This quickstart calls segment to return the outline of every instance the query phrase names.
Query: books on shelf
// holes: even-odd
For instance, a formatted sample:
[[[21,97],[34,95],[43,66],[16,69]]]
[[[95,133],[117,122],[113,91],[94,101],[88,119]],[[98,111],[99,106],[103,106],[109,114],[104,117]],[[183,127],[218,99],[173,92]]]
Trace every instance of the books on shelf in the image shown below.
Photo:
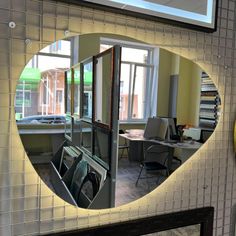
[[[200,107],[199,114],[199,125],[200,127],[211,128],[215,128],[215,127],[217,123],[220,112],[219,113],[220,105],[220,100],[217,89],[214,83],[213,82],[205,72],[202,72],[201,85]]]

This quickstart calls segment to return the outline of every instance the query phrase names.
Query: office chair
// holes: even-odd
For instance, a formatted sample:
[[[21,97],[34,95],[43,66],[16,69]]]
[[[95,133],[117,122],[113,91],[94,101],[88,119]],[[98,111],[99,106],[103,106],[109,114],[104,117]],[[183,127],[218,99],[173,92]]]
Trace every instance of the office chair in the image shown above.
[[[156,175],[154,175],[153,176],[154,172],[160,171],[164,171],[166,172],[166,176],[169,176],[168,161],[168,149],[160,145],[156,144],[152,145],[150,145],[144,152],[144,161],[141,162],[140,166],[141,168],[135,185],[137,186],[140,179],[144,179],[156,177]],[[158,156],[156,156],[162,154],[164,153],[167,155],[163,158],[162,159],[162,163],[158,161]],[[151,154],[155,154],[155,159],[149,159],[149,155]],[[146,177],[141,177],[144,168]],[[153,174],[151,176],[147,176],[148,172],[153,173]]]
[[[125,140],[124,138],[124,143],[119,145],[118,148],[120,150],[121,150],[120,160],[122,158],[124,154],[124,150],[126,150],[128,156],[129,150],[129,145],[126,138]],[[121,128],[119,131],[119,134],[124,134],[124,132]]]

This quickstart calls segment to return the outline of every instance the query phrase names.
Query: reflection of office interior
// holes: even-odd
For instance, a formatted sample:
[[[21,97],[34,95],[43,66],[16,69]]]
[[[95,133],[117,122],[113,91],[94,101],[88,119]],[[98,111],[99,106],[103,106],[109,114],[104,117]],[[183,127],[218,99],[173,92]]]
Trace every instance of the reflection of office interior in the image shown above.
[[[113,118],[118,114],[118,97],[114,98],[114,92],[118,90],[119,74],[120,54],[120,47],[116,46],[100,54],[95,55],[75,65],[65,73],[65,92],[71,96],[65,96],[67,122],[65,126],[66,127],[65,138],[60,147],[53,157],[50,162],[51,170],[51,181],[54,191],[61,197],[68,202],[79,207],[90,208],[106,208],[114,206],[115,198],[115,184],[117,160],[116,156],[117,150],[117,138],[118,120]],[[80,86],[75,86],[75,71],[80,71],[79,82]],[[88,67],[91,74],[89,90],[87,84]]]
[[[220,110],[220,101],[217,91],[209,77],[195,63],[162,49],[134,42],[119,40],[122,52],[120,60],[113,55],[110,48],[118,42],[114,39],[109,39],[95,35],[84,35],[80,37],[77,62],[71,54],[64,50],[59,57],[59,64],[51,68],[42,65],[42,59],[50,58],[56,62],[55,51],[58,45],[54,45],[53,54],[51,50],[44,50],[38,54],[30,64],[31,68],[28,72],[23,72],[17,88],[17,94],[15,104],[17,119],[34,115],[44,115],[47,119],[49,115],[65,115],[66,124],[53,124],[46,126],[37,121],[37,127],[32,121],[31,126],[23,125],[20,130],[23,143],[27,152],[38,171],[47,169],[51,165],[48,175],[53,174],[49,179],[45,178],[51,188],[59,195],[72,204],[88,208],[104,208],[126,203],[141,197],[161,184],[174,171],[187,161],[210,136],[216,126]],[[120,65],[119,83],[114,84],[114,66]],[[42,68],[34,68],[37,59]],[[63,43],[69,48],[68,41],[63,42],[59,47],[63,49]],[[94,46],[89,50],[84,46],[89,43]],[[118,134],[118,130],[123,130],[123,134]],[[117,63],[111,63],[115,57]]]

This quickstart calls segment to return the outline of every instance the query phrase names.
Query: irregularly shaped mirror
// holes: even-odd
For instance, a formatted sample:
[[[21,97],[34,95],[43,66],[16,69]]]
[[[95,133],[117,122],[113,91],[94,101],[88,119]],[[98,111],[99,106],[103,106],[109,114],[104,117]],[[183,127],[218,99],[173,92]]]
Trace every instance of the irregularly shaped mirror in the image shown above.
[[[216,88],[210,77],[197,65],[189,60],[165,50],[129,39],[125,40],[118,37],[104,38],[104,35],[96,35],[98,40],[94,40],[95,36],[87,35],[81,35],[85,40],[75,40],[67,39],[56,42],[46,47],[33,57],[22,72],[17,86],[15,102],[16,119],[20,135],[26,151],[35,168],[41,177],[49,187],[67,201],[80,207],[91,208],[101,208],[121,205],[140,198],[163,183],[176,169],[181,167],[201,146],[211,135],[217,123],[220,111],[220,99]],[[111,46],[119,44],[122,52],[121,57],[111,53]],[[86,55],[86,46],[98,44],[92,55]],[[112,117],[112,110],[119,111],[119,116]],[[72,64],[74,54],[78,54],[78,61]],[[119,127],[112,126],[112,122],[119,122]],[[79,48],[79,52],[71,52],[72,48]],[[117,149],[114,153],[114,145],[118,141]],[[115,92],[114,87],[119,91],[119,96]],[[74,42],[81,42],[75,46]],[[117,59],[115,65],[113,58]]]

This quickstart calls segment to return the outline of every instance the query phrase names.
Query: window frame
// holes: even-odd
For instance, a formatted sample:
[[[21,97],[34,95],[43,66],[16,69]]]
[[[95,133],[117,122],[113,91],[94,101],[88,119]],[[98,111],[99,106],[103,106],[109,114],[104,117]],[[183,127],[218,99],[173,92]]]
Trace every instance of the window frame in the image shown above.
[[[47,76],[47,78],[43,78],[41,79],[42,83],[42,89],[41,100],[41,104],[39,105],[44,106],[46,106],[44,107],[50,106],[50,101],[49,96],[50,98],[50,91],[49,93],[50,88],[50,84],[48,78]],[[46,104],[44,100],[46,99]]]
[[[67,54],[56,53],[51,50],[53,44],[47,45],[41,49],[40,50],[37,54],[35,54],[27,64],[25,67],[35,68],[39,68],[39,64],[40,56],[46,56],[50,58],[56,57],[57,58],[65,59],[69,59],[69,68],[71,68],[73,61],[74,55],[73,51],[74,49],[74,45],[73,38],[68,38],[64,39],[58,40],[55,43],[58,41],[69,41],[70,45],[70,52]],[[46,77],[42,76],[42,70],[41,72],[41,82],[39,83],[42,83],[40,90],[38,92],[38,105],[41,109],[40,114],[43,115],[47,115],[47,112],[44,111],[46,107],[51,107],[49,106],[53,103],[52,102],[50,98],[50,93],[51,92],[47,91],[48,100],[47,98],[47,103],[44,103],[43,94],[41,90],[42,90],[45,85],[44,81],[47,81]],[[58,105],[63,106],[61,110],[62,112],[64,108],[64,113],[60,114],[54,114],[57,115],[64,115],[65,113],[64,98],[61,103],[57,103],[56,98],[55,100],[56,104],[54,105],[57,106]],[[40,52],[46,47],[50,47],[48,52]],[[50,79],[48,82],[48,86],[47,90],[51,88]],[[64,96],[64,91],[62,91],[62,96]],[[63,88],[58,89],[56,90],[63,90]],[[55,94],[55,98],[57,94],[57,92],[56,91]],[[16,106],[16,101],[14,106],[18,107],[20,106]],[[31,115],[35,115],[37,114],[33,114]],[[23,116],[26,117],[28,116]]]
[[[56,105],[63,105],[64,103],[64,90],[61,88],[57,88],[56,91]]]
[[[24,107],[30,107],[32,102],[32,96],[31,85],[29,84],[24,84],[24,86],[27,85],[31,88],[27,89],[20,89],[16,88],[16,96],[15,103],[15,107],[22,107],[24,103]],[[17,94],[18,92],[25,93],[29,93],[30,96],[28,97],[30,97],[29,102],[30,100],[30,105],[25,105],[25,101],[24,100],[21,105],[17,105],[16,100],[17,102]],[[25,96],[23,95],[24,96],[23,99],[25,100]]]
[[[123,47],[136,49],[147,50],[148,52],[147,58],[147,62],[145,63],[122,60],[122,56],[121,59],[121,69],[123,64],[127,64],[130,65],[129,83],[128,102],[128,115],[127,119],[123,120],[119,120],[119,122],[124,124],[127,123],[146,123],[148,117],[154,115],[151,111],[151,106],[145,106],[145,108],[143,112],[143,119],[136,119],[132,118],[132,102],[133,98],[132,98],[134,94],[132,94],[132,80],[135,80],[134,76],[135,76],[134,71],[132,71],[132,67],[138,66],[149,67],[153,68],[152,75],[150,75],[149,82],[146,83],[145,95],[147,95],[148,89],[155,80],[157,84],[158,82],[158,73],[154,73],[158,70],[158,66],[154,59],[154,54],[156,57],[155,50],[154,50],[156,47],[149,45],[136,42],[117,40],[118,39],[105,38],[101,37],[100,40],[100,46],[103,45],[108,45],[113,46],[117,44],[121,46],[123,49]],[[146,104],[151,104],[151,94],[148,96],[146,96]],[[155,107],[155,116],[157,112],[157,99],[152,105],[156,106]],[[157,87],[156,89],[156,97],[158,92]],[[156,74],[156,78],[153,76]]]

